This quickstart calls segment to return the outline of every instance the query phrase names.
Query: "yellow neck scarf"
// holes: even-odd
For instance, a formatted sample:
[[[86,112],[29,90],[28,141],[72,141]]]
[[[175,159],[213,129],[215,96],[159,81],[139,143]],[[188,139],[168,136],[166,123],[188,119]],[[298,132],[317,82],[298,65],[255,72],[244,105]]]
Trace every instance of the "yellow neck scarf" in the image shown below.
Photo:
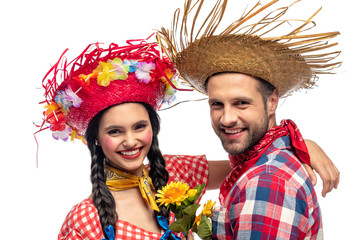
[[[139,187],[141,194],[145,201],[147,201],[153,210],[160,211],[155,201],[155,189],[149,176],[145,166],[143,166],[143,173],[142,177],[138,177],[134,174],[119,170],[105,164],[105,173],[107,177],[106,182],[107,187],[112,191],[120,191],[132,188]]]

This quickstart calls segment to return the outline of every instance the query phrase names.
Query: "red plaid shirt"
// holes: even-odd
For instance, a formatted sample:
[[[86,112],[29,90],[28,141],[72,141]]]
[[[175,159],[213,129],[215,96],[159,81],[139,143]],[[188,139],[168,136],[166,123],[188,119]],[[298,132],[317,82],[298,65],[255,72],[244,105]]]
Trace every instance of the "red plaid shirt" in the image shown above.
[[[85,199],[84,201],[74,206],[67,216],[65,220],[58,236],[58,240],[78,240],[82,239],[91,240],[99,240],[104,238],[97,211],[93,203],[90,199]],[[192,188],[199,184],[208,183],[208,168],[207,161],[204,155],[198,156],[174,155],[164,155],[166,163],[166,167],[169,173],[169,181],[179,181],[186,182]],[[116,240],[125,239],[133,240],[131,239],[157,240],[160,239],[162,235],[157,233],[153,233],[145,230],[125,221],[118,220],[116,224]],[[170,222],[174,220],[171,218]]]
[[[298,159],[295,157],[291,149],[289,137],[285,136],[277,139],[271,144],[257,162],[246,172],[239,178],[225,199],[221,209],[213,213],[213,239],[322,239],[322,223],[320,210],[315,191],[306,173]]]

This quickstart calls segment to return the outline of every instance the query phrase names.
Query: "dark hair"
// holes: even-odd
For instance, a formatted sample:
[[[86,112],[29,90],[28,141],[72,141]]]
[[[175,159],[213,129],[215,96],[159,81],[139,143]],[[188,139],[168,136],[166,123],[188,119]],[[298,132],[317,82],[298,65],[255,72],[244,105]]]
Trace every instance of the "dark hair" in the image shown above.
[[[116,232],[116,223],[118,219],[116,211],[115,201],[110,191],[106,185],[106,178],[104,168],[105,155],[103,152],[101,147],[96,145],[96,143],[98,136],[99,123],[103,115],[110,107],[105,109],[96,115],[90,122],[85,135],[86,141],[91,154],[91,172],[92,194],[92,199],[94,204],[97,209],[102,227],[103,233],[105,233],[104,229],[111,224]],[[159,148],[158,137],[157,137],[160,130],[160,118],[156,111],[149,105],[141,102],[135,102],[143,105],[146,109],[148,113],[153,133],[152,144],[149,150],[147,157],[150,163],[150,170],[149,175],[151,178],[156,191],[166,185],[169,177],[169,175],[165,167],[165,161]],[[164,205],[158,208],[160,208],[158,215],[168,218],[169,213]]]
[[[259,81],[258,88],[258,89],[262,96],[265,106],[266,108],[266,103],[269,96],[274,92],[275,88],[272,84],[267,81],[263,79],[258,77],[253,77],[255,78]]]

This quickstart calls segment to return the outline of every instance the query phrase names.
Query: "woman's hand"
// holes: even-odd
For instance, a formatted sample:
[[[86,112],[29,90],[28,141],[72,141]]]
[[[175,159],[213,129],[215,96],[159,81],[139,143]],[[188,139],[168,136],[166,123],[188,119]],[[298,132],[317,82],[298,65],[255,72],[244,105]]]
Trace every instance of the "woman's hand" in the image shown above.
[[[184,240],[194,240],[194,238],[191,232],[189,232],[188,237],[187,239],[184,237],[181,239]]]
[[[315,186],[317,182],[317,178],[314,172],[314,170],[319,174],[323,182],[322,196],[325,197],[328,192],[332,191],[333,188],[337,189],[340,179],[340,173],[332,161],[328,157],[321,147],[317,145],[314,141],[309,140],[305,140],[308,150],[310,156],[310,160],[311,166],[304,164],[303,165],[308,173],[313,185]]]

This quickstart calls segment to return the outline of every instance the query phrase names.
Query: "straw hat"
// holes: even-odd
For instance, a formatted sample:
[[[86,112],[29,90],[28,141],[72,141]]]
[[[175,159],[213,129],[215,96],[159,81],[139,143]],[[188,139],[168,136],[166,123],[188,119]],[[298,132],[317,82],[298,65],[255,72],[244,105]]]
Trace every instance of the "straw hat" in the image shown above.
[[[177,73],[171,62],[159,51],[156,43],[148,43],[144,41],[128,41],[129,45],[119,46],[113,43],[107,48],[101,48],[99,43],[91,44],[77,57],[68,63],[65,57],[66,49],[58,61],[48,72],[43,79],[43,84],[45,91],[45,100],[40,103],[45,105],[43,123],[39,125],[40,131],[50,129],[54,138],[65,140],[78,138],[84,141],[84,135],[89,123],[93,117],[101,111],[111,106],[125,102],[145,102],[157,110],[164,101],[170,101],[175,92],[175,81]]]
[[[200,92],[206,94],[206,80],[215,73],[226,72],[237,72],[246,74],[266,80],[278,89],[280,96],[286,96],[299,89],[313,87],[318,74],[331,73],[332,69],[339,66],[339,62],[331,63],[333,59],[339,55],[340,51],[324,52],[338,43],[329,44],[328,40],[337,36],[340,32],[333,32],[303,35],[304,32],[315,26],[311,19],[318,13],[320,9],[307,20],[289,20],[283,18],[288,9],[295,4],[273,10],[269,8],[279,0],[274,0],[264,5],[258,3],[219,34],[214,34],[224,14],[228,0],[219,0],[197,32],[195,29],[196,21],[204,0],[199,1],[192,5],[190,0],[186,0],[182,20],[179,20],[180,10],[175,10],[174,23],[171,31],[163,28],[158,33],[158,41],[184,79]],[[291,21],[293,21],[292,25],[301,25],[293,28],[289,33],[275,37],[268,37],[269,34],[282,25]],[[191,30],[187,28],[187,24],[191,11],[195,11]],[[249,21],[264,14],[263,18],[252,23]]]

